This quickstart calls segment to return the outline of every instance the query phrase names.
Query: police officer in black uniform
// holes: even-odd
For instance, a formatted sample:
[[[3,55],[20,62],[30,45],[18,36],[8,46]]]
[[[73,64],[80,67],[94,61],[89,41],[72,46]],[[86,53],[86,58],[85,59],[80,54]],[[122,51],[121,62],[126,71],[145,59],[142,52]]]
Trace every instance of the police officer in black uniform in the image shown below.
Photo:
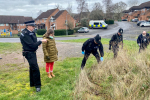
[[[150,37],[148,33],[145,32],[147,31],[143,31],[143,33],[138,36],[137,43],[139,46],[139,53],[141,50],[145,50],[145,47],[146,49],[149,44],[150,38]]]
[[[103,46],[101,42],[100,43],[101,38],[98,34],[93,38],[91,38],[84,42],[83,46],[82,47],[82,54],[84,54],[84,57],[82,61],[81,68],[82,69],[83,69],[86,63],[86,61],[91,53],[96,57],[98,64],[100,60],[103,61],[104,51],[103,50]],[[101,59],[97,50],[99,48],[100,53],[101,57]]]
[[[111,50],[111,46],[112,46],[112,50],[114,54],[114,58],[116,58],[119,50],[119,46],[121,43],[123,49],[123,34],[122,36],[123,32],[123,30],[121,27],[118,31],[118,33],[113,35],[110,41],[109,42],[109,50]]]
[[[35,33],[33,32],[35,28],[35,24],[34,21],[27,21],[29,22],[25,22],[26,26],[26,27],[22,32],[20,36],[20,40],[23,47],[22,46],[23,50],[23,56],[25,56],[25,58],[26,58],[28,62],[30,67],[30,72],[29,70],[30,76],[30,85],[31,87],[35,86],[37,92],[40,92],[41,90],[41,86],[40,73],[39,68],[37,62],[36,51],[38,48],[38,46],[40,46],[42,42],[48,42],[46,41],[48,40],[44,39],[40,41],[37,41],[37,38]]]

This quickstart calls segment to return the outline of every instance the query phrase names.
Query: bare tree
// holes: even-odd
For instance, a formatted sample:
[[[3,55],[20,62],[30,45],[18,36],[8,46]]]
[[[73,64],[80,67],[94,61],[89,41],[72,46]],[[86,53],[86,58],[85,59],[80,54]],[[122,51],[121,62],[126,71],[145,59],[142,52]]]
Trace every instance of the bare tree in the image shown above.
[[[87,0],[76,0],[76,1],[78,5],[77,9],[80,15],[79,16],[80,21],[82,17],[82,15],[83,12],[89,11],[88,8],[88,4],[87,2],[86,4]]]
[[[106,10],[105,9],[106,13],[106,17],[110,19],[112,19],[113,11],[113,5],[112,0],[103,0],[104,6],[105,4]]]
[[[121,19],[122,14],[122,10],[123,11],[127,8],[127,4],[121,1],[113,5],[113,11],[115,15],[116,20],[117,19]]]
[[[104,15],[101,4],[98,2],[96,2],[93,6],[93,10],[91,11],[89,19],[94,20],[102,20]]]
[[[139,0],[128,0],[128,6],[129,8],[133,6],[138,6],[139,4]]]
[[[37,13],[38,17],[43,11],[41,10]]]
[[[61,5],[57,4],[55,4],[55,7],[59,9],[59,10],[63,10],[63,7]]]
[[[72,6],[69,2],[68,5],[68,7],[66,8],[69,14],[72,15]]]

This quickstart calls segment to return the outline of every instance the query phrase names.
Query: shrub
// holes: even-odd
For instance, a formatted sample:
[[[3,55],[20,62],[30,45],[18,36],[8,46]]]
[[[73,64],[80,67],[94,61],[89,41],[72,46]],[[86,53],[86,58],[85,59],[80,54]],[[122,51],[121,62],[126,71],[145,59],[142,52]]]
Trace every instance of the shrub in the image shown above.
[[[44,35],[46,33],[46,29],[38,29],[37,32],[38,35]]]
[[[75,29],[74,27],[74,32],[77,33],[77,31],[82,27],[76,27]]]
[[[114,24],[114,20],[106,20],[105,23],[108,24]]]
[[[66,30],[54,30],[55,34],[55,36],[66,35]],[[67,30],[68,34],[69,35],[71,35],[75,32],[72,30]]]

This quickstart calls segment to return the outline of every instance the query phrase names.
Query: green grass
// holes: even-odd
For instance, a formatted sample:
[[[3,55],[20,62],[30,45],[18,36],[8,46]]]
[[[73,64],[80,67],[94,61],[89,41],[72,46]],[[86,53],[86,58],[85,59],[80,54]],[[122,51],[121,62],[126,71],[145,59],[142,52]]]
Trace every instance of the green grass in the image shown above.
[[[0,38],[19,38],[17,34],[13,34],[12,36],[0,36]]]
[[[50,79],[47,77],[47,73],[45,71],[45,64],[42,66],[40,66],[41,77],[42,87],[41,86],[42,91],[40,93],[36,93],[34,87],[30,88],[29,85],[29,77],[28,66],[22,65],[24,64],[19,65],[15,64],[7,64],[2,66],[1,64],[0,69],[0,84],[1,82],[0,89],[1,89],[0,94],[0,100],[13,100],[11,99],[20,100],[63,100],[72,100],[73,98],[74,89],[76,84],[76,81],[80,72],[80,67],[82,59],[82,57],[78,57],[80,58],[68,58],[63,61],[59,61],[55,63],[54,68],[54,73],[56,77]],[[95,59],[92,55],[87,62],[86,67],[88,68],[93,65],[94,61],[95,63]],[[12,69],[8,71],[9,70],[4,69],[4,67],[9,67]]]
[[[77,57],[75,58],[68,58],[62,61],[57,61],[54,66],[54,73],[56,77],[51,79],[51,81],[47,76],[47,75],[45,71],[45,64],[42,65],[44,66],[40,66],[41,78],[42,86],[42,90],[40,93],[36,93],[34,88],[30,88],[29,85],[29,78],[28,65],[26,66],[23,64],[11,64],[9,63],[4,65],[0,65],[0,90],[1,88],[0,95],[0,100],[10,100],[14,99],[21,100],[51,100],[49,99],[56,100],[72,100],[74,95],[73,95],[75,87],[76,87],[76,81],[78,80],[78,76],[80,72],[80,68],[83,57]],[[19,43],[0,43],[0,53],[2,53],[5,51],[10,51],[12,52],[17,50],[21,48],[21,44]],[[124,40],[124,49],[128,51],[129,54],[132,54],[132,52],[138,52],[138,46],[135,41],[130,41]],[[105,89],[109,88],[113,77],[109,76],[101,85],[102,86],[104,90],[102,91],[106,92]],[[91,68],[91,67],[95,62],[96,64],[96,59],[92,56],[91,55],[87,61],[85,68]],[[75,42],[82,43],[88,39],[79,39],[77,40],[65,40],[62,42]],[[113,58],[113,54],[111,51],[109,55],[109,53],[105,52],[104,60],[107,59],[111,59]],[[104,44],[108,44],[110,39],[108,39],[102,38],[102,43]],[[136,68],[133,72],[137,73]],[[106,51],[105,48],[104,51]]]
[[[60,36],[54,36],[57,37],[77,37],[74,35],[62,35]],[[42,39],[43,35],[40,35],[36,34],[37,37],[41,37]]]
[[[60,42],[70,42],[83,43],[88,39],[90,38],[85,38],[83,39],[79,39],[67,40],[60,40]],[[111,39],[103,38],[101,40],[103,45],[104,44],[109,44],[109,40]]]
[[[21,44],[19,43],[0,43],[0,54],[4,54],[9,53],[15,51],[17,51],[21,49]]]

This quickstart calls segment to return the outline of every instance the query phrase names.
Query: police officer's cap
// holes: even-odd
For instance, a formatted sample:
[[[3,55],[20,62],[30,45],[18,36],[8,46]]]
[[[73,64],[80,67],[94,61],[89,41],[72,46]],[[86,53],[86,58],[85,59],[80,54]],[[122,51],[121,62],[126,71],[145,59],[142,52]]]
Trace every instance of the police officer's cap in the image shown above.
[[[36,21],[33,20],[31,21],[23,22],[27,25],[25,26],[34,26],[35,28],[36,24],[34,22]]]
[[[98,33],[94,38],[95,42],[99,44],[100,44],[101,37],[100,37]]]
[[[121,34],[123,34],[123,29],[121,28],[117,31]]]

